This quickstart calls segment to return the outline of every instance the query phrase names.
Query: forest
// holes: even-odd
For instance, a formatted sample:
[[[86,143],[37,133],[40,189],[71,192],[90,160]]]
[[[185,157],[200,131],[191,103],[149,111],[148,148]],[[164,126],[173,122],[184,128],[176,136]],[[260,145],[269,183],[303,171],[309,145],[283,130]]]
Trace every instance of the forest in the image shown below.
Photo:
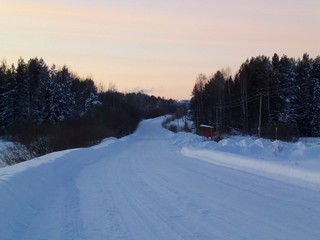
[[[119,93],[114,87],[106,90],[98,89],[93,80],[89,78],[82,79],[65,67],[48,66],[42,58],[31,58],[27,62],[21,57],[16,65],[8,65],[4,60],[0,66],[0,137],[21,144],[27,148],[29,158],[60,150],[79,147],[86,147],[98,143],[103,139],[110,136],[119,137],[132,133],[136,128],[141,119],[150,118],[185,111],[185,105],[173,100],[147,95],[141,92],[137,93]],[[285,55],[280,57],[275,53],[272,58],[263,55],[247,59],[233,77],[228,70],[221,70],[209,77],[203,74],[199,75],[194,86],[189,108],[197,130],[201,124],[212,125],[218,135],[225,134],[246,134],[289,141],[294,141],[303,136],[320,136],[320,55],[314,59],[305,54],[299,59],[290,58]],[[26,160],[22,156],[17,156],[14,162]]]
[[[202,124],[208,124],[214,127],[218,134],[237,132],[235,133],[254,135],[274,139],[293,141],[300,137],[313,136],[320,137],[320,55],[314,59],[305,53],[303,57],[298,59],[290,58],[285,55],[280,57],[275,53],[272,58],[263,55],[247,59],[241,66],[235,76],[231,76],[230,72],[225,70],[218,71],[210,77],[200,74],[197,79],[192,92],[192,97],[190,105],[192,117],[197,128]]]
[[[65,66],[58,68],[53,64],[50,68],[43,59],[33,58],[26,62],[24,59],[20,58],[16,67],[13,63],[10,67],[3,61],[0,67],[0,137],[22,144],[27,148],[29,158],[39,156],[50,152],[77,147],[86,147],[98,143],[103,139],[110,136],[119,137],[132,133],[136,128],[141,119],[151,118],[175,112],[178,106],[177,102],[171,99],[167,100],[163,98],[147,95],[141,92],[135,93],[120,93],[114,88],[98,91],[97,87],[92,79],[82,79],[72,72]],[[19,154],[10,161],[17,162],[27,160]]]

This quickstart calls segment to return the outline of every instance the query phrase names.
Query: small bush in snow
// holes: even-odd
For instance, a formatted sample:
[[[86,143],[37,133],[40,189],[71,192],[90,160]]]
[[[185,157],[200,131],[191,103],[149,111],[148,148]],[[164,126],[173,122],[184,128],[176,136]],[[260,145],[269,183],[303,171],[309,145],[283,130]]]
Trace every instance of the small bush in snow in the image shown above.
[[[27,148],[27,147],[22,144],[18,143],[11,143],[11,144],[7,146],[5,150],[1,153],[0,157],[0,161],[6,164],[7,165],[11,165],[25,161],[35,157],[32,152],[30,152]]]

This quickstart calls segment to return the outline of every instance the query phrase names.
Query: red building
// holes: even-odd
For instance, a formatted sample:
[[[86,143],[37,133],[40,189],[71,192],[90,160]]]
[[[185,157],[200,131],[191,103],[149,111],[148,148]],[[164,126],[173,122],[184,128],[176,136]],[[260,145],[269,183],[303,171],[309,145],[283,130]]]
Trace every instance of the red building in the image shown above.
[[[213,127],[209,125],[202,125],[204,124],[200,125],[200,130],[199,128],[200,132],[199,130],[200,135],[205,137],[208,138],[212,138],[213,136]]]

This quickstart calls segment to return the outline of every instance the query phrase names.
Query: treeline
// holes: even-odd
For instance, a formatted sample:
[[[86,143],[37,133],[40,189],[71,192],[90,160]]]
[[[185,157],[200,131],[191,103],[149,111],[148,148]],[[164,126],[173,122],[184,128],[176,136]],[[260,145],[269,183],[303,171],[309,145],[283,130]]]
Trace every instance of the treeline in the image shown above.
[[[8,138],[13,141],[26,145],[33,157],[59,150],[77,147],[83,147],[98,143],[104,138],[110,136],[120,137],[133,132],[141,119],[154,117],[174,112],[178,106],[175,101],[147,95],[142,93],[120,93],[112,89],[98,92],[97,88],[92,79],[82,79],[73,73],[65,66],[58,68],[54,65],[49,68],[43,59],[33,58],[26,62],[20,57],[17,66],[9,66],[3,61],[0,67],[0,136]]]
[[[276,54],[271,58],[264,56],[254,57],[245,61],[241,66],[239,70],[233,78],[227,71],[217,71],[213,76],[208,79],[205,75],[200,74],[192,91],[192,97],[190,105],[193,119],[197,126],[201,124],[209,124],[214,126],[218,132],[229,132],[234,130],[246,134],[260,135],[263,137],[274,139],[293,140],[300,136],[320,136],[320,58],[319,56],[314,59],[310,58],[308,54],[304,54],[303,57],[298,59],[290,58],[285,55],[280,57]]]
[[[2,130],[6,130],[18,122],[27,120],[37,122],[38,124],[47,123],[54,123],[82,116],[92,110],[95,106],[99,104],[97,91],[96,87],[91,79],[81,80],[70,72],[65,66],[58,70],[55,65],[49,68],[46,64],[43,59],[33,58],[26,62],[20,57],[16,68],[13,64],[9,67],[3,62],[0,67],[0,126]]]

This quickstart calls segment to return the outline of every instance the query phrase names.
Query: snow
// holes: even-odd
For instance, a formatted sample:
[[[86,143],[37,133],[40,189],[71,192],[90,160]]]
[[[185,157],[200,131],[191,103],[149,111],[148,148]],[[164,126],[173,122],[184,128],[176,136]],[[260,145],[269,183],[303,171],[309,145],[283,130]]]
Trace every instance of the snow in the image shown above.
[[[200,137],[187,132],[174,134],[161,127],[162,118],[143,121],[135,133],[122,139],[109,138],[99,145],[89,148],[69,150],[50,154],[30,161],[0,169],[0,240],[19,239],[148,239],[229,239],[320,239],[320,184],[319,180],[320,166],[318,158],[320,150],[319,139],[306,139],[296,143],[272,142],[267,140],[244,137],[232,137],[219,142],[205,141]]]
[[[181,153],[185,155],[216,164],[264,176],[270,178],[284,181],[313,188],[320,190],[320,138],[302,138],[298,143],[291,143],[279,141],[274,141],[249,137],[233,136],[219,142],[209,141],[203,141],[199,140],[188,144],[184,143],[181,147]],[[178,139],[182,137],[180,135]]]
[[[185,116],[180,118],[176,118],[171,115],[167,115],[166,117],[165,115],[164,124],[165,128],[170,129],[170,127],[174,127],[175,128],[177,132],[181,132],[185,130],[186,127],[191,130],[191,128],[192,130],[194,125],[192,121],[188,119],[189,118]]]
[[[208,125],[203,124],[199,126],[205,128],[209,128],[213,129],[215,127]]]
[[[6,152],[7,147],[7,143],[4,141],[0,139],[0,168],[8,165],[4,162],[2,160],[1,156],[4,152],[5,150]]]
[[[3,167],[7,166],[8,164],[4,161],[3,157],[8,149],[11,147],[13,147],[13,143],[2,139],[0,139],[0,168]]]

